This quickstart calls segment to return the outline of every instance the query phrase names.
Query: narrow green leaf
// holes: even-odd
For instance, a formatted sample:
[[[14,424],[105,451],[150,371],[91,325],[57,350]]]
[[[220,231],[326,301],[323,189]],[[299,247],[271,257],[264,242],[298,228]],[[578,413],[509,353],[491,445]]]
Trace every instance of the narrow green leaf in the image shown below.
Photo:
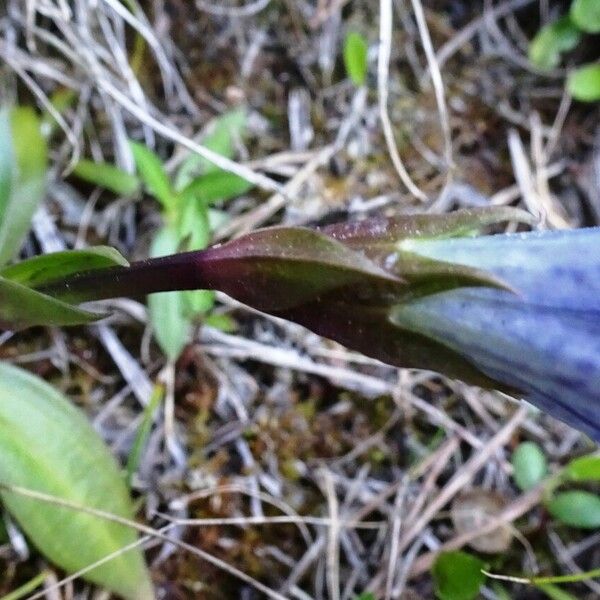
[[[578,600],[577,597],[563,590],[559,587],[555,585],[551,584],[540,584],[535,586],[536,587],[543,592],[546,596],[552,600]]]
[[[180,244],[184,244],[186,249],[190,251],[204,249],[209,244],[211,236],[208,211],[204,202],[198,201],[192,198],[186,198],[182,211],[178,232]],[[180,292],[183,299],[183,311],[186,316],[192,319],[209,311],[214,306],[215,292],[207,290],[193,290]],[[180,194],[184,196],[185,191]]]
[[[162,205],[166,209],[170,210],[176,208],[174,207],[176,197],[167,174],[164,169],[162,162],[158,156],[148,148],[142,144],[136,142],[130,141],[130,145],[138,171],[149,193],[155,197]]]
[[[99,162],[84,159],[79,161],[73,170],[72,173],[81,179],[89,183],[106,189],[120,196],[133,196],[139,191],[141,182],[137,177],[109,163]]]
[[[170,361],[174,361],[178,358],[189,339],[191,331],[191,323],[186,314],[187,307],[184,294],[180,292],[165,292],[148,296],[148,305],[150,317],[156,339],[161,348]],[[154,240],[151,249],[151,256],[156,257],[167,255],[177,251],[180,239],[177,232],[171,228],[165,227],[159,231]]]
[[[230,315],[226,314],[219,314],[214,312],[206,316],[203,321],[204,324],[227,333],[231,333],[235,332],[238,328],[238,324]]]
[[[0,277],[0,328],[17,329],[39,325],[48,326],[66,326],[90,323],[103,317],[104,315],[84,310],[34,290],[19,283]]]
[[[472,555],[459,551],[440,553],[433,566],[432,572],[437,597],[443,600],[471,600],[477,597],[480,589],[485,580],[485,576],[482,572],[485,566],[484,562]]]
[[[600,481],[600,456],[596,455],[588,455],[573,460],[565,467],[564,474],[572,480],[580,482],[585,481]]]
[[[42,586],[50,574],[50,570],[44,570],[27,582],[16,589],[7,594],[2,596],[0,600],[21,600],[22,598],[29,597],[36,588]]]
[[[199,176],[189,183],[180,193],[183,202],[190,202],[194,201],[206,204],[212,203],[218,201],[225,201],[243,194],[252,189],[253,185],[243,178],[223,170],[215,170],[203,175]]]
[[[225,113],[214,119],[202,141],[203,146],[221,155],[232,159],[234,155],[234,141],[243,136],[247,123],[247,110],[243,106]],[[203,166],[204,173],[214,169],[219,169],[209,162]]]
[[[233,158],[234,152],[234,141],[242,137],[246,128],[247,118],[247,112],[245,108],[240,108],[225,113],[212,121],[208,128],[208,132],[201,141],[202,146],[216,153],[228,158]],[[192,153],[182,164],[175,177],[175,190],[181,190],[200,174],[207,174],[220,168],[198,154]]]
[[[181,208],[179,221],[177,230],[178,240],[178,246],[190,250],[198,250],[206,248],[210,241],[211,235],[207,208],[203,203],[190,201],[185,203]]]
[[[100,246],[79,250],[71,250],[52,253],[31,258],[5,267],[0,269],[0,277],[34,288],[75,273],[115,266],[125,266],[129,263],[118,251],[110,247]]]
[[[521,490],[525,491],[534,487],[543,480],[547,473],[547,460],[540,447],[535,442],[525,442],[520,444],[512,455],[513,477],[517,485]]]
[[[591,102],[600,101],[600,64],[590,64],[581,67],[571,72],[567,80],[567,88],[572,97],[583,102]]]
[[[12,132],[10,124],[10,114],[7,108],[0,110],[0,226],[9,206],[11,190],[13,181],[13,172],[15,168],[15,159],[12,144]]]
[[[189,251],[204,249],[209,243],[211,237],[208,210],[203,202],[194,201],[189,199],[183,207],[178,229],[179,243]],[[207,290],[193,290],[180,292],[183,302],[182,308],[185,316],[192,319],[210,310],[214,306],[215,292]]]
[[[188,291],[180,292],[184,295],[186,306],[186,312],[192,319],[207,312],[213,308],[215,301],[215,292],[210,290],[195,290],[193,291]]]
[[[139,466],[143,451],[151,432],[154,415],[164,396],[164,387],[160,385],[155,385],[151,396],[150,401],[144,409],[142,422],[139,427],[137,432],[128,458],[126,470],[128,482],[131,483],[132,478]]]
[[[345,37],[343,52],[344,62],[347,74],[355,85],[360,86],[364,84],[367,72],[367,58],[368,46],[367,42],[363,36],[356,32],[351,32]]]
[[[560,62],[561,54],[569,51],[575,48],[582,37],[581,32],[568,15],[567,15],[541,28],[530,44],[529,49],[529,59],[532,64],[542,70],[550,70],[557,67]]]
[[[47,162],[47,146],[40,129],[40,122],[35,112],[29,108],[17,107],[10,111],[4,110],[0,112],[0,189],[0,264],[4,264],[17,253],[30,226],[32,216],[44,197]],[[9,176],[10,184],[6,183]]]
[[[78,505],[101,510],[129,519],[133,518],[131,502],[119,469],[102,441],[83,415],[58,392],[41,380],[22,370],[0,362],[0,483],[25,488],[53,496]],[[125,526],[73,509],[44,502],[5,490],[1,492],[3,503],[32,541],[49,560],[71,573],[90,565],[136,540],[136,532]],[[152,586],[140,550],[136,547],[85,574],[85,578],[116,593],[129,600],[149,600],[153,598]]]
[[[570,16],[574,23],[582,30],[588,33],[600,33],[600,2],[597,0],[574,0],[571,6],[570,12]]]
[[[600,527],[600,497],[594,494],[584,491],[575,490],[558,493],[548,502],[548,510],[556,519],[567,525],[574,527],[585,529],[595,529]]]

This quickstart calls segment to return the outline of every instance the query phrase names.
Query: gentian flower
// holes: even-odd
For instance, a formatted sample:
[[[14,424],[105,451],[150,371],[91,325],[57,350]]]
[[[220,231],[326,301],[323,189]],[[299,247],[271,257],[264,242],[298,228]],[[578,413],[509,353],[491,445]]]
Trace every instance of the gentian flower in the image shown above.
[[[297,227],[277,227],[256,231],[233,241],[198,252],[184,253],[117,267],[76,274],[38,287],[36,293],[52,296],[54,300],[71,303],[108,297],[197,288],[218,289],[257,309],[299,323],[324,336],[390,364],[402,367],[433,370],[484,388],[504,390],[527,400],[600,442],[600,228],[563,231],[488,235],[477,235],[483,227],[507,220],[531,221],[531,217],[515,209],[495,208],[460,211],[445,215],[412,215],[394,218],[376,218],[330,226],[319,230]]]
[[[600,227],[569,231],[549,231],[445,240],[406,240],[402,245],[421,256],[479,268],[496,275],[515,289],[515,293],[492,289],[462,289],[428,297],[397,307],[392,316],[396,323],[440,341],[465,357],[492,379],[524,391],[526,399],[546,412],[582,431],[600,442]]]

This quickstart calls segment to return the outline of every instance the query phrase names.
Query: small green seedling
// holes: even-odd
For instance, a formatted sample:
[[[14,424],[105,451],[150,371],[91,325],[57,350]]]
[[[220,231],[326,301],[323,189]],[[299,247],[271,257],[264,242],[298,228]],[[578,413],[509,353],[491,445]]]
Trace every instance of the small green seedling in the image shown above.
[[[560,486],[594,482],[600,482],[600,455],[589,455],[575,459],[569,463],[555,475],[548,476],[547,461],[540,447],[532,442],[523,442],[515,451],[512,458],[513,472],[513,477],[517,485],[521,490],[526,491],[540,484],[545,486],[544,500],[546,507],[553,517],[563,524],[582,529],[591,529],[600,527],[600,496],[591,492],[581,489],[571,489],[564,491],[556,491]]]
[[[586,34],[595,34],[600,33],[600,2],[596,0],[573,0],[569,13],[541,28],[529,45],[529,58],[532,64],[542,70],[550,70],[559,66],[563,54],[576,48]],[[567,80],[567,90],[571,96],[577,100],[585,102],[592,102],[600,100],[600,64],[591,63],[577,68],[570,73]]]
[[[598,529],[600,525],[600,495],[581,489],[569,489],[565,491],[556,491],[559,486],[600,482],[600,455],[594,454],[575,459],[570,462],[557,473],[549,476],[547,460],[541,448],[535,442],[524,442],[518,446],[512,456],[513,478],[518,488],[526,492],[539,485],[545,486],[544,503],[549,513],[562,524],[581,529]],[[434,580],[437,597],[443,600],[471,600],[479,596],[479,591],[487,576],[496,577],[486,572],[484,563],[477,557],[461,551],[440,553],[432,568],[432,575]],[[574,575],[550,577],[511,577],[510,581],[534,586],[552,599],[569,600],[574,598],[555,584],[573,583],[600,576],[600,568],[586,573],[578,573]],[[501,579],[506,577],[496,576]]]
[[[131,141],[130,146],[137,169],[137,175],[132,175],[110,164],[83,160],[75,167],[74,174],[86,181],[123,196],[135,196],[143,189],[157,200],[161,207],[163,225],[156,233],[150,247],[150,257],[160,257],[180,251],[202,250],[210,243],[214,229],[228,218],[225,212],[213,208],[216,202],[229,200],[249,191],[252,186],[245,179],[217,167],[199,155],[191,154],[179,167],[173,178],[169,177],[161,160],[154,152],[142,144]],[[203,290],[171,292],[151,296],[148,301],[150,316],[158,343],[171,362],[176,360],[189,338],[195,320],[201,316],[215,324],[231,328],[231,321],[209,313],[214,305],[214,292]],[[230,159],[235,153],[235,140],[243,135],[246,124],[246,112],[240,109],[225,114],[214,121],[209,132],[201,142],[205,147]]]
[[[360,34],[356,32],[349,32],[344,40],[343,55],[346,72],[348,76],[356,86],[360,86],[364,85],[366,78],[368,65],[367,62],[368,44],[364,37]]]

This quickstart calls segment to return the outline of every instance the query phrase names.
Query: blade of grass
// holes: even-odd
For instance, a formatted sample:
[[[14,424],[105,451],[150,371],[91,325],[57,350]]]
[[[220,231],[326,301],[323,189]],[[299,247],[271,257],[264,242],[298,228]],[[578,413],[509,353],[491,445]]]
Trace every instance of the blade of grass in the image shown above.
[[[127,481],[130,486],[132,478],[139,466],[143,450],[147,443],[151,431],[154,415],[164,396],[164,386],[158,384],[154,386],[150,401],[144,409],[142,422],[139,427],[129,455],[126,468],[127,474]]]

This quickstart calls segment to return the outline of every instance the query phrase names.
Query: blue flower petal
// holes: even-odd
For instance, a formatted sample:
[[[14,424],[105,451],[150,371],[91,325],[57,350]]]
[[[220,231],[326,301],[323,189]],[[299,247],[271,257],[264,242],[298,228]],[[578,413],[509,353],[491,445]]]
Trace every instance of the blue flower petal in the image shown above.
[[[543,410],[581,430],[600,443],[600,228],[584,230],[505,235],[463,239],[419,241],[410,244],[410,250],[421,255],[489,270],[503,278],[518,291],[518,295],[494,289],[462,289],[427,297],[398,307],[392,319],[402,326],[429,336],[456,350],[488,375],[505,384],[524,391],[527,399]]]
[[[425,257],[475,267],[494,273],[511,285],[533,303],[543,305],[600,312],[600,227],[587,229],[533,232],[525,233],[439,240],[410,240],[402,242],[402,247]]]

